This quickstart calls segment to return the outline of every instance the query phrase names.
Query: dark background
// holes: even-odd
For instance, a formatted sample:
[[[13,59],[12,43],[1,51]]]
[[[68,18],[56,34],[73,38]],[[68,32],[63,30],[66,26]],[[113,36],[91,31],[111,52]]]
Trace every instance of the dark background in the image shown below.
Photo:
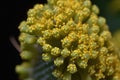
[[[19,24],[21,21],[26,19],[27,17],[27,13],[28,9],[32,8],[35,5],[33,4],[40,3],[46,3],[46,0],[13,0],[15,1],[7,0],[3,0],[5,1],[1,2],[0,9],[0,21],[1,19],[0,24],[0,34],[2,34],[0,39],[0,46],[1,46],[0,50],[1,50],[0,52],[1,56],[0,54],[1,67],[0,76],[0,80],[18,80],[18,76],[15,72],[15,66],[21,63],[22,61],[19,55],[19,53],[16,49],[11,43],[10,41],[10,37],[13,36],[16,40],[18,43],[19,44],[18,38],[19,34],[19,32],[18,28]],[[109,2],[113,0],[92,0],[94,5],[94,2],[100,9],[100,14],[98,15],[105,17],[107,20],[108,25],[110,26],[110,30],[112,33],[118,29],[119,29],[120,25],[120,13],[119,15],[120,11],[120,10],[113,14],[109,12],[110,10],[105,7],[107,7]]]
[[[0,40],[1,52],[0,50],[1,57],[0,55],[1,59],[0,57],[1,64],[0,73],[0,80],[18,80],[18,76],[15,71],[15,66],[21,63],[22,61],[19,55],[19,53],[16,49],[12,44],[10,41],[11,36],[12,37],[16,38],[15,39],[18,43],[19,44],[18,40],[19,32],[18,27],[21,21],[26,19],[27,17],[27,13],[28,9],[32,8],[35,5],[33,4],[40,3],[44,3],[47,1],[43,0],[11,0],[13,1],[9,0],[5,0],[1,2],[0,3],[1,3],[0,8],[0,34],[3,34],[0,37],[1,37]]]

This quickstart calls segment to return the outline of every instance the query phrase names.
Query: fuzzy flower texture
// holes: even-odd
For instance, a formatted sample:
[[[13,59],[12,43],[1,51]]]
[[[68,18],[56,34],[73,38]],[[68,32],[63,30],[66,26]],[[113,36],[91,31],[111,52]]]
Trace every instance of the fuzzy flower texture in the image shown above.
[[[55,67],[52,73],[52,75],[58,79],[59,80],[120,80],[120,61],[118,57],[118,50],[116,51],[115,47],[116,47],[112,41],[112,37],[107,24],[106,25],[106,20],[104,17],[98,16],[99,12],[99,8],[95,5],[89,0],[48,0],[48,3],[43,5],[44,4],[36,4],[31,10],[30,8],[27,14],[28,16],[26,20],[21,22],[19,29],[21,33],[19,37],[19,39],[21,46],[22,51],[20,55],[22,59],[29,60],[33,59],[33,57],[36,61],[37,59],[40,55],[45,62],[53,61]],[[21,67],[17,65],[16,70],[19,74],[20,73],[24,72],[24,66],[22,71],[18,69]],[[30,66],[30,64],[22,64],[26,67]]]

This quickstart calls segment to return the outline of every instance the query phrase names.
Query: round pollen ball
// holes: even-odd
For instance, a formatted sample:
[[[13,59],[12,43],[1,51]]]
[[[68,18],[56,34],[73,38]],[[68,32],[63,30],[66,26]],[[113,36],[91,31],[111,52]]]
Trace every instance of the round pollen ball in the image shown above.
[[[60,49],[58,47],[54,47],[53,49],[52,47],[51,54],[51,55],[55,56],[59,56],[60,54]]]
[[[68,71],[73,74],[73,73],[77,72],[77,68],[75,64],[69,64],[67,67],[67,71]]]

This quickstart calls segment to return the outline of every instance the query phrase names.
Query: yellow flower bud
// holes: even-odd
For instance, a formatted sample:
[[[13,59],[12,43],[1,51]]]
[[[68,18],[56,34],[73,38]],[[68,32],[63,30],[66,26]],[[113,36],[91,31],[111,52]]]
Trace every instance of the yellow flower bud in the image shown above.
[[[62,74],[62,73],[59,69],[55,69],[52,73],[55,77],[60,78]]]
[[[78,72],[77,71],[77,68],[75,64],[69,64],[67,67],[67,71],[68,71],[73,74],[74,73]]]
[[[103,31],[100,36],[103,38],[105,39],[103,40],[110,40],[111,38],[112,37],[110,32],[108,31]]]
[[[44,38],[40,37],[39,37],[37,41],[40,45],[44,45],[46,42]]]
[[[67,37],[65,37],[65,38],[61,40],[63,48],[64,47],[65,48],[66,47],[70,47],[71,44],[73,40],[71,38]]]
[[[42,55],[42,59],[45,61],[50,61],[52,57],[50,54],[51,53],[43,53]]]
[[[52,48],[53,47],[49,44],[44,44],[42,48],[44,52],[50,52]]]
[[[55,56],[59,56],[61,51],[60,50],[58,47],[54,47],[53,49],[52,47],[51,54],[51,55]]]
[[[61,30],[57,28],[54,28],[52,32],[53,37],[58,38],[62,37],[61,36]]]
[[[91,27],[91,33],[95,33],[98,34],[100,30],[99,27],[100,26],[94,25]]]
[[[101,27],[105,25],[106,23],[106,19],[102,17],[99,17],[98,20],[98,25]]]
[[[20,41],[28,44],[32,44],[36,43],[37,37],[36,37],[33,35],[32,35],[25,33],[21,33],[19,39]]]
[[[81,53],[79,49],[77,50],[75,50],[71,52],[71,57],[74,58],[74,59],[79,57],[80,53]]]
[[[32,52],[28,51],[22,51],[22,53],[20,55],[22,59],[29,60],[35,57],[35,53],[33,54]]]
[[[107,54],[108,53],[108,49],[106,47],[102,47],[101,49],[100,47],[100,53],[103,54]]]
[[[98,9],[97,5],[93,5],[92,7],[92,11],[96,14],[99,14],[99,7]]]
[[[43,37],[46,39],[50,38],[52,35],[52,31],[50,30],[44,30],[46,31],[42,31]]]
[[[90,52],[93,59],[97,58],[99,52],[95,50],[91,50]]]
[[[54,64],[57,66],[61,66],[59,65],[63,64],[64,60],[62,57],[59,57],[54,60]]]
[[[18,72],[20,74],[25,74],[23,75],[28,74],[29,74],[30,68],[32,67],[29,63],[25,62],[20,65],[17,65],[16,68],[16,72]]]
[[[81,68],[85,68],[84,69],[88,66],[87,62],[89,61],[85,60],[78,59],[77,61],[77,65]]]
[[[70,55],[70,51],[66,48],[65,48],[61,51],[61,55],[64,57],[68,57]]]
[[[28,32],[29,31],[28,27],[29,29],[29,25],[24,21],[22,21],[19,26],[20,27],[18,27],[21,32]]]
[[[98,41],[99,38],[97,34],[96,33],[92,33],[91,35],[90,33],[90,39],[93,41]]]
[[[92,1],[86,0],[83,2],[83,6],[88,7],[86,8],[90,8],[92,3],[90,2]]]

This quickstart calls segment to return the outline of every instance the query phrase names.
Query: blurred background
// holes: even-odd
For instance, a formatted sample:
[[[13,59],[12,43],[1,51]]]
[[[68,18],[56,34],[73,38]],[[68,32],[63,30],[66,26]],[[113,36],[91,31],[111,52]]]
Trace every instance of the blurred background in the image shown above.
[[[1,24],[1,29],[0,33],[2,34],[1,36],[0,43],[2,52],[1,50],[2,57],[1,55],[1,60],[0,60],[3,65],[2,66],[1,70],[4,70],[1,73],[0,77],[4,79],[0,79],[2,80],[18,80],[18,76],[15,72],[15,66],[21,63],[22,61],[19,55],[19,53],[16,49],[12,44],[10,40],[11,36],[12,37],[17,41],[18,45],[19,43],[18,39],[19,33],[18,27],[21,21],[26,19],[27,18],[27,14],[28,9],[32,8],[36,3],[41,3],[43,4],[47,2],[46,0],[20,0],[10,1],[4,0],[1,4],[0,6],[1,10],[1,16],[0,14]],[[99,16],[101,16],[105,17],[109,26],[110,31],[111,31],[113,35],[113,33],[120,29],[120,0],[91,0],[92,2],[92,4],[96,4],[99,8],[100,9],[100,13]],[[3,76],[4,75],[6,76]]]

